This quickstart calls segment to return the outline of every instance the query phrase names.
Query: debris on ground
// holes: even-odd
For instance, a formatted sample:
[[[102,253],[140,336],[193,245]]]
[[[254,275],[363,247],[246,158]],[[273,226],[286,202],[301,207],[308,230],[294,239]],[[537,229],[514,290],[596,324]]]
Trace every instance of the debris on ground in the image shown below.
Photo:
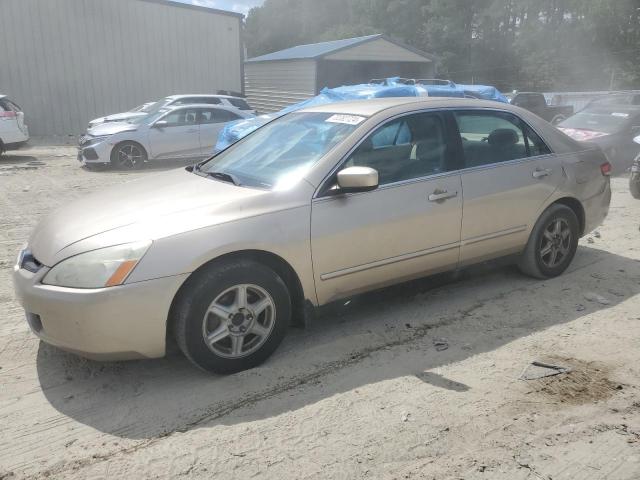
[[[579,303],[576,307],[576,311],[583,311],[587,308],[584,305],[580,304]]]
[[[610,305],[611,302],[606,298],[594,292],[588,292],[584,294],[584,298],[589,301],[592,302],[596,302],[602,305]]]
[[[588,236],[587,241],[589,244],[593,244],[595,241],[592,237],[589,237]]]
[[[601,238],[601,235],[599,231],[597,230],[593,232],[593,236],[596,238]]]
[[[443,351],[448,349],[449,345],[447,340],[442,338],[437,338],[433,340],[433,344],[436,350],[439,351]]]
[[[407,422],[409,421],[410,413],[406,412],[404,412],[401,418],[402,422]]]
[[[537,379],[568,373],[572,370],[570,367],[561,366],[538,361],[533,361],[524,369],[519,378],[522,380],[532,380]]]

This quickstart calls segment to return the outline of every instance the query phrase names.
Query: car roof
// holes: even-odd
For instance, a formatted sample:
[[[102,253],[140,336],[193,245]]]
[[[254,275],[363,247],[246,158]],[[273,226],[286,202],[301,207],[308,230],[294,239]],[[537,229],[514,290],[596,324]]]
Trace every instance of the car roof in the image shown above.
[[[193,97],[216,98],[243,98],[241,97],[237,97],[228,95],[214,94],[181,94],[177,95],[171,95],[165,98],[176,99],[186,98]]]
[[[511,111],[516,111],[514,107],[506,103],[465,98],[439,97],[389,97],[386,98],[359,100],[339,102],[304,108],[296,111],[299,112],[311,112],[338,113],[371,116],[387,109],[402,106],[406,106],[408,110],[419,108],[500,108]]]
[[[215,104],[197,103],[193,104],[171,105],[164,107],[163,106],[163,110],[176,110],[190,108],[213,108],[226,110],[236,112],[239,110],[237,108],[224,105]]]

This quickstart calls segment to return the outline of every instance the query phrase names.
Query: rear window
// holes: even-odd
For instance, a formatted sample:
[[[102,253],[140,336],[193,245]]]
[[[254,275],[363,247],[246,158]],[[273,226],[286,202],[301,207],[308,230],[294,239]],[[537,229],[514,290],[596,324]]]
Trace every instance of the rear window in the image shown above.
[[[247,102],[243,99],[235,98],[228,98],[229,102],[234,106],[240,109],[241,110],[251,110],[251,108]]]
[[[10,100],[6,98],[2,98],[1,100],[0,98],[0,108],[4,111],[9,111],[20,112],[22,111],[20,107],[16,104]]]

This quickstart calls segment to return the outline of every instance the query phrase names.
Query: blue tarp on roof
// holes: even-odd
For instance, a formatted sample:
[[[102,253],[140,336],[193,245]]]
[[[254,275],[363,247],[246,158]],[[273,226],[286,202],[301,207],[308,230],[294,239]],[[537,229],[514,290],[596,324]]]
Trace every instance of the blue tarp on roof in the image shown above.
[[[394,97],[418,97],[422,96],[441,97],[454,97],[463,98],[467,96],[464,91],[471,92],[476,97],[508,103],[507,99],[495,87],[475,85],[457,85],[451,82],[447,85],[427,85],[421,84],[409,85],[399,82],[398,77],[385,79],[384,84],[364,84],[343,86],[331,89],[325,88],[316,96],[304,101],[292,105],[274,113],[228,123],[220,133],[213,153],[224,149],[271,120],[288,113],[308,107],[333,103],[341,101]]]

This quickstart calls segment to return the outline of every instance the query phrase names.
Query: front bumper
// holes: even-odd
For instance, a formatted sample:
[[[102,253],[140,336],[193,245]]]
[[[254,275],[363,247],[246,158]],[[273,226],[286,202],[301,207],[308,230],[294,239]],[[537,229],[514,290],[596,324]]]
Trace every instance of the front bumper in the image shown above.
[[[78,148],[77,160],[82,164],[103,164],[110,163],[110,158],[113,145],[107,140],[103,140],[96,143],[87,145],[80,145]]]
[[[33,332],[45,342],[65,350],[96,360],[123,360],[139,358],[156,358],[164,356],[166,343],[166,325],[171,302],[188,274],[168,277],[99,289],[77,289],[45,285],[40,282],[48,270],[45,266],[35,274],[15,265],[13,276],[15,292],[27,315],[27,319]]]

